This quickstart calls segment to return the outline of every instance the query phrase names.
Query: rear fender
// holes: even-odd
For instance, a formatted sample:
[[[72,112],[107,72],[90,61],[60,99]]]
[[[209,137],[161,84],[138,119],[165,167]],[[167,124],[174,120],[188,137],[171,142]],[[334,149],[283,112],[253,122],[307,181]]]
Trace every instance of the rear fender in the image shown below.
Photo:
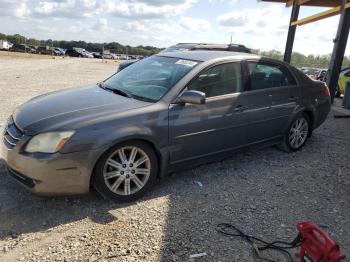
[[[315,109],[313,106],[307,107],[298,106],[298,108],[297,106],[291,115],[290,115],[286,125],[283,130],[283,134],[285,134],[295,118],[298,114],[305,112],[307,112],[308,116],[309,114],[313,117],[310,120],[312,124],[311,130],[310,131],[310,135],[314,127],[314,121],[312,121],[315,117]],[[309,117],[310,119],[310,116]]]

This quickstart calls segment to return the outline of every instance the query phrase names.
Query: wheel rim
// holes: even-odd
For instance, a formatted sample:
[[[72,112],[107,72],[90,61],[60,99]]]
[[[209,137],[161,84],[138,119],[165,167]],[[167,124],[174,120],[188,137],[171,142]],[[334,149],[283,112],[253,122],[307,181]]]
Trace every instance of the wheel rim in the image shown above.
[[[289,143],[292,148],[296,149],[302,146],[305,142],[307,138],[308,133],[308,129],[309,129],[307,120],[304,118],[298,118],[293,124],[290,130],[289,135]]]
[[[131,146],[123,147],[119,149],[112,153],[105,163],[103,173],[104,180],[108,188],[114,193],[120,195],[130,195],[135,193],[142,189],[146,184],[150,176],[151,170],[151,162],[147,154],[141,149],[137,147]]]

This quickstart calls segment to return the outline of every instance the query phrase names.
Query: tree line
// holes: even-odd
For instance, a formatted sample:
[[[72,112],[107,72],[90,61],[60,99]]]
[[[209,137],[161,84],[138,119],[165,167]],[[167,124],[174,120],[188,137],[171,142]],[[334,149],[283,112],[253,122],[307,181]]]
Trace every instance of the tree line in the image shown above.
[[[312,54],[307,56],[297,52],[293,52],[291,60],[291,64],[297,67],[307,67],[324,68],[328,68],[330,63],[331,58],[331,54],[323,55],[312,55]],[[272,51],[257,51],[257,54],[264,56],[269,57],[280,60],[283,60],[283,53],[279,51],[275,50],[270,50]],[[342,68],[350,67],[350,56],[345,56],[343,60]]]
[[[101,43],[94,43],[82,41],[78,41],[52,40],[51,39],[45,40],[40,40],[32,38],[27,38],[21,35],[17,34],[11,35],[7,35],[0,33],[0,40],[7,40],[14,44],[25,44],[33,46],[49,46],[58,47],[66,49],[69,49],[74,47],[87,49],[87,51],[96,52],[102,52],[102,50],[112,50],[116,53],[126,54],[131,55],[136,55],[149,56],[160,52],[162,49],[156,47],[139,45],[139,46],[134,47],[127,45],[123,45],[117,42]]]
[[[19,34],[7,35],[0,33],[0,40],[7,40],[12,43],[32,45],[33,46],[49,46],[60,47],[65,49],[69,49],[75,47],[83,48],[89,51],[101,52],[103,49],[108,50],[112,50],[117,53],[122,53],[132,55],[138,55],[149,56],[160,52],[162,49],[155,47],[138,45],[140,46],[132,47],[128,45],[123,45],[117,42],[101,43],[94,43],[82,41],[66,41],[64,40],[60,41],[48,39],[49,40],[39,40],[32,38],[27,38]],[[299,67],[308,66],[306,67],[328,68],[330,63],[331,55],[309,55],[307,56],[297,52],[293,52],[291,62],[294,66]],[[280,60],[283,60],[283,53],[275,50],[265,51],[254,50],[254,53],[264,56]],[[343,68],[350,67],[350,56],[344,57],[343,64]]]

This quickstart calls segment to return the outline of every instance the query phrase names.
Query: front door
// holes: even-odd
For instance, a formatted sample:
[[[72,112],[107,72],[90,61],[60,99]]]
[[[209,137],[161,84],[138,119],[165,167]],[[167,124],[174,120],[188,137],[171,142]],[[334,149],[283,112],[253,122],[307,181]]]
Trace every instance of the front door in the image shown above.
[[[170,157],[171,163],[175,163],[221,152],[235,148],[244,145],[246,142],[248,119],[244,110],[245,98],[244,93],[241,93],[243,86],[241,67],[239,62],[232,62],[216,65],[203,71],[193,79],[187,87],[187,89],[200,91],[205,93],[207,98],[206,103],[202,105],[184,104],[171,104],[169,107],[169,135],[171,147],[170,152]]]

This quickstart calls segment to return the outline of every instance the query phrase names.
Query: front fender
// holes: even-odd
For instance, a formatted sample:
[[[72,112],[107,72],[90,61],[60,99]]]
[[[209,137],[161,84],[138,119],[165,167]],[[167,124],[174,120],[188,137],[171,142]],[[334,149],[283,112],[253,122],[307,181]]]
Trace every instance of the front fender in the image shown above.
[[[89,130],[86,132],[79,132],[79,131],[75,134],[73,136],[61,150],[62,153],[68,153],[80,151],[93,150],[95,149],[109,147],[118,143],[129,140],[134,140],[136,139],[145,140],[151,143],[158,148],[163,147],[167,142],[167,128],[164,128],[166,130],[161,130],[162,128],[154,128],[158,131],[153,130],[149,127],[144,126],[126,125],[121,126],[113,127],[105,127],[107,128]]]

